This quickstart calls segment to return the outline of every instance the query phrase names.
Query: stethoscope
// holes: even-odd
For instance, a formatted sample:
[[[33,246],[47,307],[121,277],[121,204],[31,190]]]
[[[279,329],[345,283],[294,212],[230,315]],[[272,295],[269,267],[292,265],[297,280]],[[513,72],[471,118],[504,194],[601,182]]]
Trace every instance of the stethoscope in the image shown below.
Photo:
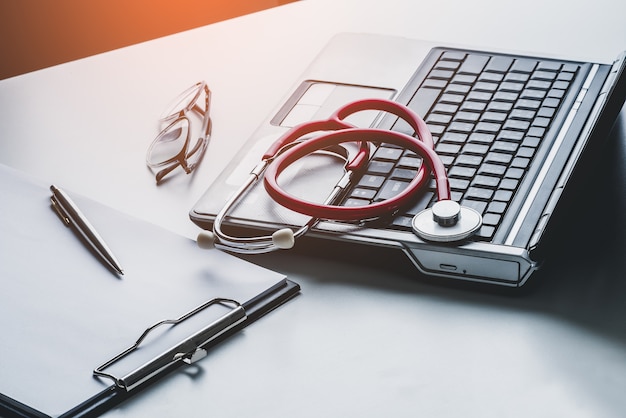
[[[296,239],[305,234],[322,220],[337,221],[366,221],[393,214],[410,203],[412,198],[429,180],[429,171],[433,173],[437,192],[437,203],[419,213],[412,219],[412,229],[416,235],[426,241],[441,242],[452,242],[461,241],[473,235],[482,226],[482,218],[479,213],[452,200],[445,166],[435,151],[432,136],[426,124],[421,117],[404,105],[386,99],[366,99],[356,101],[343,106],[333,113],[328,119],[303,123],[292,128],[276,140],[264,154],[247,179],[227,201],[215,218],[212,231],[203,231],[198,236],[198,245],[203,248],[216,248],[237,253],[254,254],[292,248]],[[386,143],[415,152],[424,162],[413,179],[405,189],[389,199],[363,206],[337,206],[337,201],[350,186],[353,179],[363,172],[369,160],[370,143]],[[269,196],[283,207],[311,217],[307,223],[295,230],[288,228],[279,229],[270,235],[254,237],[239,237],[226,234],[221,226],[228,213],[261,178]],[[345,161],[344,174],[322,204],[310,202],[287,193],[278,183],[278,178],[287,167],[304,157],[321,151]],[[349,123],[344,119],[355,113],[367,110],[381,111],[395,115],[407,122],[415,131],[417,138],[397,131],[372,128],[359,128]],[[344,144],[355,143],[359,145],[355,155],[351,158]],[[315,132],[321,132],[316,136],[306,137]]]

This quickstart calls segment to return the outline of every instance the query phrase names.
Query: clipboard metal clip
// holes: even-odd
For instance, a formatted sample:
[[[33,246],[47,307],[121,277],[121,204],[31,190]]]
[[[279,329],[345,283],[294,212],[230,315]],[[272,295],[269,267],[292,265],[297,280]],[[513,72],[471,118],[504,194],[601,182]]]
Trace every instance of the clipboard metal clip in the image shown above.
[[[181,361],[188,364],[192,364],[207,355],[206,346],[211,342],[245,320],[247,316],[243,306],[235,300],[222,298],[215,298],[204,303],[176,319],[163,320],[147,328],[134,344],[92,371],[95,376],[107,378],[113,380],[117,387],[130,391],[174,364]],[[105,370],[137,350],[146,337],[155,329],[165,325],[175,326],[215,304],[232,305],[232,310],[183,341],[177,344],[123,377],[117,377],[110,373],[105,372]]]

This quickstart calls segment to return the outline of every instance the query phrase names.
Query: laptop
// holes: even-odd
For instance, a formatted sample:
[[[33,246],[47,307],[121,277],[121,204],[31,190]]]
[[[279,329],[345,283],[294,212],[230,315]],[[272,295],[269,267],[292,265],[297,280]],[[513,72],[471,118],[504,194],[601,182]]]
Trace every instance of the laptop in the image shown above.
[[[385,35],[348,33],[336,35],[310,65],[283,101],[259,128],[191,210],[190,218],[207,230],[228,198],[245,180],[269,145],[293,126],[306,121],[325,119],[341,105],[362,98],[387,98],[403,104],[417,112],[427,124],[433,136],[436,151],[447,168],[453,200],[482,214],[482,225],[472,237],[453,243],[438,243],[420,239],[411,229],[413,216],[435,203],[434,181],[416,195],[410,205],[395,214],[373,221],[321,221],[306,235],[317,246],[336,253],[366,248],[382,255],[391,250],[402,254],[410,261],[416,277],[435,276],[515,287],[523,285],[545,260],[548,238],[570,193],[586,166],[592,163],[617,118],[626,97],[626,56],[622,54],[612,63],[578,62],[554,58],[471,50]],[[359,206],[387,199],[405,188],[422,162],[413,152],[381,143],[372,148],[368,169],[346,192],[339,205]],[[270,199],[260,181],[226,217],[224,227],[242,236],[265,234],[286,226],[295,227],[305,224],[309,218],[284,208]],[[326,155],[313,155],[300,160],[281,177],[281,185],[290,193],[313,202],[322,202],[343,173],[343,162]],[[413,136],[413,129],[393,115],[370,111],[353,115],[348,121],[357,126],[396,130]]]

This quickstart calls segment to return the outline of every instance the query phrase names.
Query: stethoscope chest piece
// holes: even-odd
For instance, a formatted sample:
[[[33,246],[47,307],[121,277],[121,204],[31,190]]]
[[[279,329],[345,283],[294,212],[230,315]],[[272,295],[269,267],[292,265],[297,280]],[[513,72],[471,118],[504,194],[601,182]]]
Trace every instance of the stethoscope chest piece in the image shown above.
[[[437,202],[430,208],[426,209],[415,215],[412,221],[412,227],[415,234],[424,240],[436,242],[456,242],[470,237],[482,226],[482,217],[478,212],[470,208],[462,206],[451,200],[443,200]]]

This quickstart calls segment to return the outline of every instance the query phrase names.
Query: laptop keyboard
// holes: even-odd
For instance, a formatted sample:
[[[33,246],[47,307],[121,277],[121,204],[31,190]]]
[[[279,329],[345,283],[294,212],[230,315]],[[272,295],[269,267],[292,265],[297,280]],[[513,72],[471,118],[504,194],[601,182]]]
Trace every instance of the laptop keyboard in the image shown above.
[[[483,225],[476,236],[478,240],[491,241],[510,203],[519,187],[579,68],[576,64],[551,60],[541,60],[449,50],[443,50],[413,95],[407,105],[424,118],[433,136],[435,149],[447,168],[453,199],[478,211],[483,217]],[[392,197],[406,188],[422,164],[421,158],[414,153],[389,144],[378,144],[369,165],[367,171],[348,194],[342,205],[360,206]],[[419,195],[412,207],[394,217],[388,226],[395,229],[410,230],[412,216],[435,202],[435,188],[432,180],[429,189]],[[400,119],[391,129],[413,135],[413,129]]]

